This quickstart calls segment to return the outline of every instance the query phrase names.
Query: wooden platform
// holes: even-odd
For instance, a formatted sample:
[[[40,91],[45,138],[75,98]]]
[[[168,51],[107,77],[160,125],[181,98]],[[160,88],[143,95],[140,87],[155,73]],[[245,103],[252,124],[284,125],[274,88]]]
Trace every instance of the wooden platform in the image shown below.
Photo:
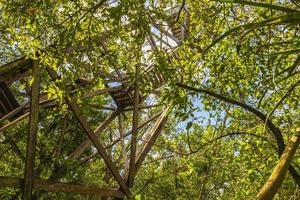
[[[20,106],[18,102],[13,94],[10,89],[5,82],[0,82],[0,118],[7,114],[11,111],[19,107]],[[15,116],[10,119],[11,120],[16,119],[14,118],[18,116]]]
[[[2,66],[0,66],[0,118],[12,111],[20,106],[18,102],[13,94],[10,89],[10,85],[14,82],[23,78],[30,73],[30,69],[33,63],[31,59],[25,59],[24,57],[16,60],[12,62],[6,64]],[[23,114],[19,112],[8,119],[11,121],[15,119],[20,115]]]
[[[118,90],[117,90],[109,92],[110,95],[114,101],[118,108],[122,110],[123,109],[130,106],[133,106],[134,102],[134,88],[130,86],[123,86]]]
[[[31,59],[30,59],[21,58],[14,61],[4,65],[0,67],[0,82],[4,82],[9,86],[14,82],[17,80],[18,80],[29,74],[29,70],[32,65],[33,64]]]

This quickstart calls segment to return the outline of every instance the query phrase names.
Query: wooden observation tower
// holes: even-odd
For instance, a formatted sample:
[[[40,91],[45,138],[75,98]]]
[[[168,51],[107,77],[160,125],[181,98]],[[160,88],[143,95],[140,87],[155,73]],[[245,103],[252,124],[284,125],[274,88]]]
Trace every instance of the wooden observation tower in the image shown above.
[[[167,78],[156,69],[155,64],[152,64],[144,68],[140,69],[139,77],[133,82],[127,81],[126,76],[120,77],[100,71],[98,72],[105,82],[111,82],[118,83],[113,86],[106,84],[104,89],[100,89],[89,93],[85,93],[82,98],[90,98],[101,95],[109,95],[114,102],[115,106],[104,121],[100,122],[98,127],[93,130],[86,119],[81,114],[81,106],[77,104],[71,93],[64,95],[64,103],[68,105],[69,112],[73,114],[82,128],[87,138],[67,156],[70,159],[80,160],[82,163],[87,162],[99,155],[103,160],[112,176],[118,184],[118,188],[101,188],[97,186],[82,185],[51,180],[45,180],[38,177],[34,177],[34,169],[35,151],[37,143],[36,138],[40,111],[45,108],[50,109],[57,106],[57,101],[47,98],[40,87],[40,69],[38,62],[30,59],[21,58],[10,63],[4,65],[0,67],[0,123],[3,124],[0,128],[1,135],[7,129],[17,123],[29,117],[29,128],[27,148],[25,159],[25,168],[24,177],[0,177],[0,188],[20,188],[23,193],[23,199],[31,199],[32,191],[65,192],[84,194],[90,194],[112,198],[121,199],[126,197],[132,199],[132,194],[130,190],[134,183],[134,179],[144,160],[151,149],[166,123],[169,111],[169,108],[163,105],[155,105],[149,104],[146,100],[148,96],[145,96],[144,90],[141,86],[147,83],[151,88],[154,91],[166,84]],[[177,23],[178,19],[178,9],[171,13],[167,23],[170,27],[166,29],[154,23],[153,26],[159,30],[161,34],[171,38],[178,46],[187,36],[188,21],[183,24]],[[126,133],[120,132],[119,137],[115,139],[109,144],[105,144],[99,138],[103,131],[117,118],[119,124],[120,130],[124,129],[125,124],[122,124],[122,117],[125,112],[131,112],[132,119],[131,130]],[[33,81],[32,87],[27,89],[30,94],[30,99],[25,103],[20,104],[11,89],[11,86],[14,82],[23,80],[27,76],[32,76]],[[118,168],[115,163],[105,150],[119,144],[122,146],[122,157],[124,164],[122,169]],[[156,106],[161,106],[160,112],[156,113],[143,122],[139,122],[140,115],[141,110],[146,110]],[[45,69],[58,88],[62,88],[59,82],[60,77],[56,71],[49,67]],[[145,134],[146,138],[142,142],[138,142],[138,133],[141,128],[152,122],[151,130]],[[83,76],[73,81],[80,87],[90,84]],[[94,155],[87,157],[82,157],[85,151],[92,146],[96,149]],[[152,41],[148,41],[150,45],[154,43],[153,39],[157,38],[157,32],[152,35]],[[127,150],[124,146],[127,143],[131,150]],[[184,8],[185,16],[188,11]]]

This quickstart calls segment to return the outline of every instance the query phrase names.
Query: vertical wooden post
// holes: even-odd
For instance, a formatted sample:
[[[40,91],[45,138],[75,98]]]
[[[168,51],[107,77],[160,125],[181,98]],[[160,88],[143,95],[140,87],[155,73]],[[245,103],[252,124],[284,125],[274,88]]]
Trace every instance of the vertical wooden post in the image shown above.
[[[150,137],[139,152],[137,160],[135,164],[135,168],[136,170],[134,175],[135,175],[142,164],[142,163],[151,149],[155,142],[162,130],[167,121],[169,107],[165,109],[165,110],[157,121],[155,125],[151,131],[151,133]]]
[[[25,166],[25,171],[23,187],[23,200],[30,200],[32,195],[33,182],[34,176],[34,163],[35,159],[36,143],[36,137],[38,125],[39,113],[39,96],[40,74],[40,69],[37,61],[35,61],[32,68],[32,75],[33,81],[31,89],[30,105],[29,124],[29,129],[27,141],[26,159]]]
[[[129,170],[128,182],[128,186],[131,187],[133,186],[135,170],[136,152],[137,141],[138,123],[138,115],[139,99],[139,95],[138,78],[139,74],[138,72],[139,68],[137,65],[136,67],[135,83],[134,100],[133,117],[132,128],[131,147],[130,161]]]

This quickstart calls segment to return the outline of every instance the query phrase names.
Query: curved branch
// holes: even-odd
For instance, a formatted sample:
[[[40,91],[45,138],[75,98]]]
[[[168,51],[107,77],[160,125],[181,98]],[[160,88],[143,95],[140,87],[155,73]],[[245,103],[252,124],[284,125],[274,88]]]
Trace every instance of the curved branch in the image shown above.
[[[256,137],[265,141],[269,144],[276,150],[277,150],[276,146],[275,146],[266,138],[262,136],[254,134],[255,133],[239,132],[235,132],[231,133],[225,134],[208,141],[203,145],[202,145],[195,150],[190,153],[195,153],[204,147],[204,146],[208,145],[208,144],[223,138],[226,137],[237,135],[249,135],[255,137]]]
[[[284,151],[285,147],[284,141],[281,132],[273,123],[270,119],[267,119],[267,116],[260,111],[245,103],[232,99],[229,98],[216,93],[215,92],[200,88],[195,88],[181,83],[177,83],[176,85],[182,88],[199,93],[205,94],[213,97],[222,101],[224,101],[231,104],[239,106],[247,110],[252,113],[256,116],[264,123],[266,123],[266,125],[274,136],[276,140],[277,143],[279,156],[281,156]],[[289,170],[294,179],[296,183],[300,186],[300,176],[297,171],[292,167],[294,166],[290,166]]]
[[[291,9],[293,8],[284,7],[276,5],[274,5],[267,3],[254,2],[241,0],[212,0],[215,1],[223,3],[234,3],[243,5],[247,5],[256,7],[260,7],[270,9],[279,11],[287,13],[292,13],[299,12],[299,10]]]

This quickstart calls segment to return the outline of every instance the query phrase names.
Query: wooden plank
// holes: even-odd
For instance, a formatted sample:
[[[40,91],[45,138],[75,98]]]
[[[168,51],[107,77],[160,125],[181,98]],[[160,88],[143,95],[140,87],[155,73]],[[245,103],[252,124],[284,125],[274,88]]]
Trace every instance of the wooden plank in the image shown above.
[[[28,103],[26,103],[16,108],[8,113],[2,117],[0,119],[0,123],[12,117],[13,116],[17,115],[19,113],[26,107],[30,104]]]
[[[34,179],[33,186],[33,190],[51,192],[58,192],[75,193],[87,195],[94,195],[99,196],[112,197],[123,198],[124,194],[120,191],[116,189],[102,188],[100,188],[96,186],[90,186],[78,184],[65,183],[59,182],[52,182],[40,179]],[[22,188],[23,180],[22,178],[8,177],[6,177],[0,176],[0,188]]]
[[[38,64],[38,62],[34,62],[32,69],[32,75],[33,81],[31,89],[30,107],[29,120],[29,129],[27,141],[26,159],[25,166],[24,184],[23,187],[23,200],[30,200],[32,196],[32,194],[34,170],[35,164],[34,166],[36,147],[36,136],[38,128],[39,112],[39,97],[40,75],[40,68]]]
[[[154,107],[163,106],[160,104],[155,104],[155,105],[141,106],[140,105],[138,109],[140,110],[145,109],[149,109]],[[124,111],[131,111],[134,109],[132,108],[128,108],[126,109],[122,110]]]
[[[88,106],[95,109],[102,110],[115,111],[118,109],[114,107],[112,107],[102,106],[97,104],[85,103],[81,103],[78,105],[84,106]]]
[[[134,99],[133,115],[132,126],[131,146],[131,148],[130,159],[128,180],[128,186],[131,187],[133,186],[135,170],[136,154],[137,139],[138,127],[139,107],[140,93],[138,84],[137,80],[138,74],[138,67],[136,67],[136,78],[135,82]]]
[[[92,145],[92,143],[88,138],[83,142],[69,155],[69,159],[78,159],[81,154],[88,148]],[[115,118],[119,115],[119,111],[114,111],[110,116],[95,129],[94,133],[98,138],[100,134],[100,133],[104,131]]]
[[[13,121],[0,127],[0,133],[4,131],[6,129],[12,126],[25,119],[26,119],[26,118],[29,114],[29,110],[26,110],[25,108],[24,114],[19,117]],[[39,107],[40,109],[55,106],[58,104],[52,100],[46,100],[48,101],[41,102]]]
[[[4,80],[9,72],[10,74],[13,71],[17,70],[21,68],[27,68],[29,69],[32,64],[33,63],[31,59],[25,59],[25,57],[23,57],[16,60],[1,66],[0,67],[0,76],[3,77]]]
[[[125,182],[122,178],[118,171],[116,166],[115,165],[109,157],[105,150],[104,146],[102,145],[93,131],[90,127],[87,122],[82,116],[80,112],[79,108],[73,99],[72,99],[66,94],[64,98],[66,102],[82,127],[88,137],[95,146],[97,150],[103,159],[107,166],[118,183],[120,187],[126,196],[130,199],[131,197],[131,193],[128,187]],[[47,70],[50,76],[55,83],[60,87],[60,86],[56,80],[57,80],[59,76],[58,75],[53,69],[48,67]]]
[[[9,112],[19,106],[19,105],[14,96],[10,90],[10,88],[4,82],[0,82],[0,100],[4,106],[3,108],[7,111],[5,112]]]
[[[143,147],[140,151],[138,155],[137,160],[135,164],[135,168],[136,170],[134,175],[136,174],[142,163],[151,149],[159,135],[167,120],[169,107],[168,109],[167,107],[166,109],[162,114],[161,116],[157,121],[155,125],[151,131],[150,137]]]

